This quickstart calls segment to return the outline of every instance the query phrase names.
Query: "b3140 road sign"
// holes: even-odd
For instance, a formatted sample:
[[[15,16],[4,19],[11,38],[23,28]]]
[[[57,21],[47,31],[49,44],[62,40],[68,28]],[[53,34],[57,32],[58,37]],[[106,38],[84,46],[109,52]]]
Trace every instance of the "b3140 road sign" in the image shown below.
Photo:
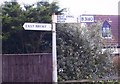
[[[47,31],[51,31],[52,29],[51,24],[43,23],[24,23],[23,27],[24,27],[25,30],[36,30]]]
[[[80,22],[94,22],[94,16],[91,16],[84,15],[80,16]]]

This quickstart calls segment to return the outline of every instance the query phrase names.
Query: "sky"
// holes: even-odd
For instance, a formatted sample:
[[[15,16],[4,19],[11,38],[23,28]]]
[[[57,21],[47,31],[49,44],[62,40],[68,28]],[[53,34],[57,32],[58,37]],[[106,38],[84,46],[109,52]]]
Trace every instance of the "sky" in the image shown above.
[[[53,1],[58,1],[58,5],[62,8],[67,8],[68,12],[69,10],[68,14],[73,15],[89,14],[95,14],[110,15],[117,15],[118,13],[118,3],[120,0],[55,0]],[[16,0],[21,4],[32,4],[38,1],[42,1],[40,0]],[[9,0],[1,0],[0,3],[3,3],[5,1],[11,1]],[[50,3],[54,0],[46,0],[49,1]]]

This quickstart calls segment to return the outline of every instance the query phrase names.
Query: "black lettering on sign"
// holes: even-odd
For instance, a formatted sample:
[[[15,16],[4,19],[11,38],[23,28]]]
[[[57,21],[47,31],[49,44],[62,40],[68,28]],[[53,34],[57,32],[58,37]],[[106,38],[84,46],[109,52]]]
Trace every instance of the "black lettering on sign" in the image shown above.
[[[36,27],[37,27],[40,28],[38,27],[42,28],[46,28],[46,25],[36,25]]]
[[[36,27],[39,27],[39,25],[36,25]]]
[[[91,18],[89,16],[88,21],[91,21]]]
[[[58,21],[66,20],[66,17],[64,16],[58,16],[57,18],[57,22]]]
[[[95,19],[91,16],[92,17],[86,17],[88,16],[84,17],[81,17],[81,21],[93,21]]]
[[[66,18],[74,18],[74,16],[66,16]]]
[[[25,26],[30,28],[34,27],[34,25],[25,25]]]
[[[46,25],[42,25],[42,28],[46,28]]]

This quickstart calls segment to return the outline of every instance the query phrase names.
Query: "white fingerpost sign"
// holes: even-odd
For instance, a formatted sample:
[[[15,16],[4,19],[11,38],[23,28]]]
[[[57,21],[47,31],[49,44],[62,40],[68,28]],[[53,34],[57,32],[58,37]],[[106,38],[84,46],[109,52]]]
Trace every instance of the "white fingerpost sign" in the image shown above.
[[[57,23],[77,23],[78,21],[76,16],[70,15],[57,15]]]
[[[80,16],[80,22],[94,22],[94,16],[90,16],[89,14],[89,16],[85,15],[81,15],[83,16]]]
[[[56,23],[55,25],[56,21],[56,17],[55,19],[56,15],[53,14],[52,17],[52,26],[51,24],[43,23],[24,23],[24,25],[23,26],[25,30],[36,30],[47,31],[51,31],[52,33],[52,69],[53,67],[52,74],[52,82],[56,82],[57,84],[57,59],[56,46]]]
[[[43,23],[24,23],[23,27],[24,27],[25,30],[36,30],[47,31],[51,31],[52,29],[51,24]]]

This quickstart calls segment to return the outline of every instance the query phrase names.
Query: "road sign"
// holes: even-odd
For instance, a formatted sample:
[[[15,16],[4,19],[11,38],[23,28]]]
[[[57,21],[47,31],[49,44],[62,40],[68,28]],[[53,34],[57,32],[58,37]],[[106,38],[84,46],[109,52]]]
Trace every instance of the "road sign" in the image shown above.
[[[43,23],[24,23],[24,25],[23,26],[25,30],[38,30],[47,31],[51,31],[52,29],[51,24]]]
[[[80,16],[80,22],[94,22],[94,16],[91,16],[84,15]]]
[[[57,23],[77,23],[78,21],[77,22],[77,17],[76,17],[72,15],[57,15]]]
[[[25,30],[38,30],[47,31],[51,31],[52,33],[52,64],[53,70],[52,68],[52,73],[53,79],[52,77],[52,82],[57,82],[57,59],[56,46],[56,24],[54,23],[57,23],[53,20],[55,20],[55,16],[53,13],[52,18],[52,27],[51,24],[43,23],[24,23],[23,27],[24,27]]]

